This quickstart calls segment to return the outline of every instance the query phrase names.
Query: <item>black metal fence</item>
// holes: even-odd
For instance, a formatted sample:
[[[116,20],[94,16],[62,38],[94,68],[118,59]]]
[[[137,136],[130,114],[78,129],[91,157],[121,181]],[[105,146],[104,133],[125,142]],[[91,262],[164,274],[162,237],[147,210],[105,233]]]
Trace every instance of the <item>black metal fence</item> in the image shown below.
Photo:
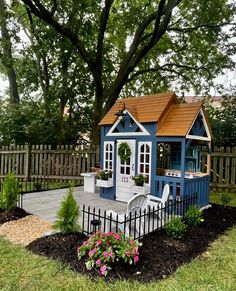
[[[128,213],[120,215],[112,211],[102,211],[98,209],[87,207],[83,204],[82,213],[82,227],[83,231],[86,235],[90,235],[98,230],[105,232],[122,232],[129,236],[133,237],[135,239],[140,239],[146,235],[156,230],[163,228],[167,221],[171,220],[175,216],[183,216],[188,210],[191,205],[197,204],[198,198],[196,193],[179,199],[180,200],[169,201],[163,204],[158,204],[154,207],[148,207],[143,210],[136,211],[133,213]]]

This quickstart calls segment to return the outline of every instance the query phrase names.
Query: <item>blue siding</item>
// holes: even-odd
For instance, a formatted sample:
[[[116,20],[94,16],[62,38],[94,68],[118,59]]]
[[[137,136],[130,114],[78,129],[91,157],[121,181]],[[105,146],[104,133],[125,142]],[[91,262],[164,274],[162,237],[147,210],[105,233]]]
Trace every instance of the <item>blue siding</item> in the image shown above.
[[[152,158],[150,162],[151,162],[151,183],[150,187],[154,189],[154,183],[156,158],[155,143],[156,135],[155,137],[156,131],[156,124],[154,123],[147,123],[141,125],[148,131],[150,135],[139,135],[129,136],[126,135],[127,132],[124,132],[124,135],[116,136],[106,136],[106,135],[111,128],[113,126],[102,126],[101,129],[101,154],[100,158],[101,162],[101,167],[103,167],[103,157],[104,145],[104,141],[111,141],[115,142],[114,157],[114,162],[113,187],[109,188],[105,188],[101,187],[100,192],[100,196],[107,199],[115,199],[116,193],[116,160],[117,150],[116,145],[118,140],[122,139],[127,140],[131,139],[136,141],[135,156],[135,173],[137,173],[138,169],[138,143],[141,142],[151,142],[152,144]],[[135,127],[132,128],[135,129]]]
[[[184,176],[186,165],[186,149],[190,146],[191,142],[186,140],[184,137],[157,137],[156,135],[157,127],[156,123],[141,124],[151,135],[141,135],[127,136],[125,131],[123,135],[117,136],[106,136],[106,135],[112,126],[101,126],[101,167],[103,167],[103,161],[104,141],[113,141],[115,145],[114,152],[114,160],[113,187],[109,188],[102,188],[101,186],[100,193],[101,197],[108,199],[114,200],[116,196],[116,163],[117,147],[116,149],[117,140],[123,139],[126,140],[131,139],[136,141],[136,157],[135,155],[136,165],[135,171],[137,174],[138,168],[138,142],[152,142],[151,177],[151,184],[150,186],[151,190],[151,194],[156,196],[161,197],[164,186],[167,183],[169,183],[171,187],[171,194],[173,195],[173,199],[175,199],[180,186],[180,195],[194,194],[197,193],[199,201],[198,202],[201,207],[206,206],[209,202],[209,194],[210,180],[209,176],[206,176],[198,178],[186,179]],[[156,171],[158,167],[157,144],[163,142],[163,143],[174,142],[179,142],[181,145],[181,161],[180,168],[182,177],[176,178],[164,176],[157,176]],[[130,129],[135,131],[137,127],[133,125]]]

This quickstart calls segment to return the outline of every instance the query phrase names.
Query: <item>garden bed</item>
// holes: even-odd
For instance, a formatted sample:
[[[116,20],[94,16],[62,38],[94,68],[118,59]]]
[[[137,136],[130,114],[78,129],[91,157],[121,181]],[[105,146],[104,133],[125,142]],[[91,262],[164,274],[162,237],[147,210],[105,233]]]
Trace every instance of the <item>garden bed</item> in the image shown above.
[[[204,218],[204,222],[197,228],[189,228],[186,233],[183,239],[179,240],[175,240],[167,236],[164,230],[154,232],[145,237],[142,241],[143,245],[140,249],[140,260],[134,267],[126,264],[119,264],[112,266],[112,270],[110,271],[107,279],[134,279],[146,282],[164,278],[175,271],[180,266],[189,262],[197,256],[201,254],[208,248],[209,244],[227,229],[236,224],[236,208],[226,207],[214,204],[210,209],[205,210],[203,214]],[[50,258],[57,259],[75,271],[86,274],[93,276],[101,276],[97,270],[89,271],[86,270],[84,260],[78,261],[77,256],[77,248],[85,240],[85,236],[80,234],[63,235],[59,234],[55,234],[49,236],[43,237],[36,240],[27,246],[27,249],[37,254],[44,255]]]
[[[0,225],[7,222],[14,220],[17,220],[21,218],[25,217],[30,214],[28,213],[23,209],[17,207],[13,210],[7,211],[5,211],[0,208]]]

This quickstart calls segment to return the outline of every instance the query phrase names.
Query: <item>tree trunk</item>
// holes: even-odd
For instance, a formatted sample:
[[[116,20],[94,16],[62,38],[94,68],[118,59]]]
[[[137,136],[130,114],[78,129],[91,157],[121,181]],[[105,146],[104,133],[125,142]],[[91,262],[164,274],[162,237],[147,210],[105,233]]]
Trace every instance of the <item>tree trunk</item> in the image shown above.
[[[10,94],[10,103],[13,104],[19,104],[19,95],[17,86],[16,75],[14,68],[14,62],[12,54],[12,46],[10,37],[7,26],[7,19],[8,21],[7,14],[8,14],[6,5],[4,1],[5,0],[0,0],[0,25],[2,37],[2,45],[3,49],[2,62],[4,66],[6,69],[9,82]]]

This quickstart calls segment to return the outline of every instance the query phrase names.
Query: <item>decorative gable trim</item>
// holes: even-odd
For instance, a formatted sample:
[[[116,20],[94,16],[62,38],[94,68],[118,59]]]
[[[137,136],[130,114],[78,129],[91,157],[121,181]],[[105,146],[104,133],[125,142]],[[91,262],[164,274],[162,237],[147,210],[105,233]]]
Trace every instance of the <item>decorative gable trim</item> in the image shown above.
[[[143,125],[141,125],[133,115],[126,109],[125,108],[124,113],[129,114],[129,115],[133,120],[134,121],[136,126],[135,127],[140,129],[140,131],[139,132],[133,131],[115,132],[113,131],[117,128],[119,128],[122,117],[119,117],[113,125],[106,135],[107,136],[125,136],[123,135],[130,136],[139,136],[150,135],[150,133],[145,129]],[[133,125],[132,127],[134,127]]]
[[[211,134],[205,117],[204,113],[202,109],[200,109],[193,122],[186,136],[186,138],[194,140],[196,140],[211,141]],[[201,114],[204,128],[200,128],[199,131],[199,135],[197,134],[190,134],[191,131],[199,115],[200,114]],[[206,133],[206,137],[202,136],[201,133],[202,135],[205,131]]]

